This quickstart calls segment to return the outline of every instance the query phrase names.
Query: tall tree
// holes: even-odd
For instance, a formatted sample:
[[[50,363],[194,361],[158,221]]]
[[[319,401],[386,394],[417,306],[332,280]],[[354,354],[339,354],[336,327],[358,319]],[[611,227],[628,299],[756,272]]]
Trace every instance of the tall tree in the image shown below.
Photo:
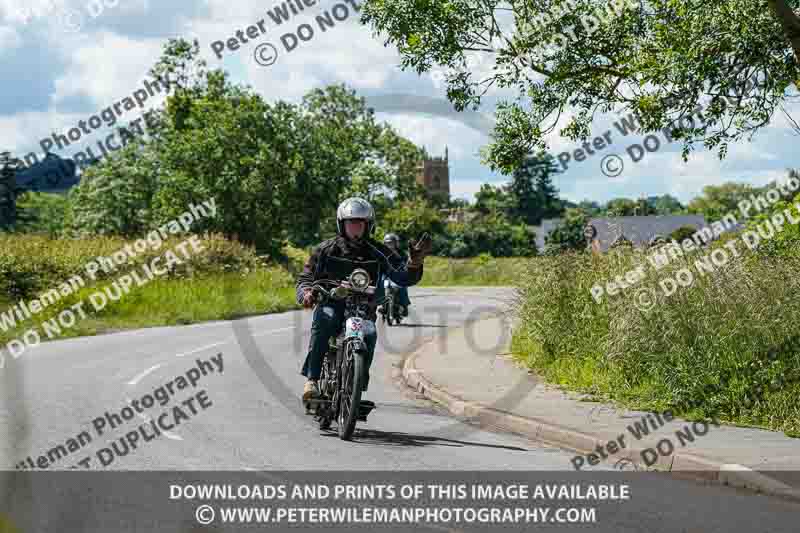
[[[550,218],[558,215],[562,211],[557,190],[553,185],[551,176],[559,172],[552,156],[545,154],[534,156],[528,156],[522,166],[513,172],[511,181],[506,189],[511,203],[510,216],[529,225],[539,225],[543,218]]]
[[[608,201],[606,208],[607,216],[614,217],[641,215],[641,203],[627,198],[618,198]]]
[[[592,217],[597,216],[602,216],[603,212],[603,209],[597,201],[582,200],[576,207],[586,213],[587,215]]]
[[[498,105],[493,141],[485,152],[486,163],[505,172],[512,172],[532,150],[547,149],[546,136],[556,128],[563,114],[572,113],[569,121],[559,134],[573,141],[588,139],[594,115],[623,107],[637,112],[645,132],[673,128],[673,137],[684,140],[684,158],[695,144],[702,142],[725,156],[729,142],[736,142],[766,125],[799,84],[800,28],[797,1],[701,0],[598,1],[594,0],[497,0],[469,1],[367,0],[362,10],[364,21],[400,51],[401,67],[423,73],[438,65],[453,72],[447,78],[446,94],[457,110],[480,107],[482,96],[493,87],[516,89],[516,97]],[[464,69],[467,53],[494,59],[494,68]],[[706,106],[696,124],[677,122],[694,114],[700,105]]]
[[[475,209],[480,213],[485,215],[499,213],[505,214],[510,210],[512,201],[503,187],[495,187],[488,183],[484,183],[475,195],[476,200]]]
[[[683,213],[686,208],[682,205],[678,199],[668,194],[655,197],[648,200],[649,210],[656,215],[675,215]]]
[[[158,133],[151,139],[138,139],[86,171],[86,177],[72,192],[68,216],[75,231],[136,234],[176,217],[191,204],[214,198],[217,214],[197,220],[193,230],[218,232],[256,246],[262,253],[279,256],[286,240],[302,246],[321,240],[326,219],[334,215],[338,202],[347,194],[407,194],[410,171],[420,151],[385,125],[378,124],[362,98],[342,84],[313,90],[298,104],[279,101],[271,105],[249,88],[232,84],[223,70],[206,71],[196,43],[174,40],[167,44],[163,55],[150,72],[158,78],[172,80],[172,90],[160,115]]]
[[[749,184],[741,183],[730,182],[720,185],[710,185],[703,188],[702,194],[694,199],[689,204],[688,209],[689,213],[702,214],[709,222],[718,220],[728,213],[737,211],[739,202],[748,198],[752,195],[757,193],[758,189]]]
[[[565,212],[563,223],[557,227],[547,235],[545,242],[544,255],[553,255],[572,250],[585,250],[587,246],[584,234],[584,229],[588,220],[587,214],[579,209],[569,209]]]

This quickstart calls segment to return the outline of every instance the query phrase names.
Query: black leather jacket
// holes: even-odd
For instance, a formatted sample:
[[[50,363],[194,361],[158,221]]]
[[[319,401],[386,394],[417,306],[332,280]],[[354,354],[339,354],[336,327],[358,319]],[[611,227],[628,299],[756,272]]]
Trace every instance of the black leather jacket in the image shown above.
[[[423,277],[423,267],[415,268],[407,268],[407,261],[403,255],[396,253],[381,243],[369,238],[356,242],[351,241],[341,236],[337,236],[322,243],[313,249],[312,253],[297,280],[296,289],[297,302],[302,304],[304,289],[311,287],[313,282],[320,279],[331,279],[331,266],[328,257],[347,259],[353,261],[377,261],[381,274],[388,277],[395,283],[404,287],[416,285]]]

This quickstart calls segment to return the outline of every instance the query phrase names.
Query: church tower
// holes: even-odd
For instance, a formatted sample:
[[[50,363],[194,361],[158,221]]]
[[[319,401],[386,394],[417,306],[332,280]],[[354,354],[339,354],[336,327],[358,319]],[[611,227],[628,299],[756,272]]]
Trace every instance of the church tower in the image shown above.
[[[444,158],[438,157],[423,160],[417,167],[417,173],[416,180],[419,185],[423,186],[428,193],[432,195],[443,195],[447,198],[450,199],[449,166],[448,149],[446,146]]]

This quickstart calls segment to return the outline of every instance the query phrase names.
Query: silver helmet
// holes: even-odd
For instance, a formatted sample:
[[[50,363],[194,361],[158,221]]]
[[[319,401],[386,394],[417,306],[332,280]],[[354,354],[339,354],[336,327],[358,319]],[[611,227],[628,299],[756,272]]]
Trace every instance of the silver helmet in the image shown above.
[[[374,210],[370,203],[361,198],[356,197],[352,197],[342,201],[337,210],[337,230],[339,235],[344,236],[344,228],[343,221],[353,219],[362,219],[366,221],[366,226],[365,236],[371,235],[375,228],[375,217]]]
[[[400,242],[399,236],[393,233],[387,233],[383,239],[383,243],[388,245],[388,244],[393,242],[397,245],[399,246],[399,242]]]

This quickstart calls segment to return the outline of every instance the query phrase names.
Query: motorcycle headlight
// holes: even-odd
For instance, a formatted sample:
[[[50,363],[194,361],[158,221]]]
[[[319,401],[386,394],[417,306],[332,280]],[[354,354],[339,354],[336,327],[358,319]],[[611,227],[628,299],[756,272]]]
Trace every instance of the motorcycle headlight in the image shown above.
[[[351,274],[349,279],[350,283],[354,288],[359,289],[363,289],[367,287],[369,283],[369,276],[366,271],[361,269],[357,269]]]

